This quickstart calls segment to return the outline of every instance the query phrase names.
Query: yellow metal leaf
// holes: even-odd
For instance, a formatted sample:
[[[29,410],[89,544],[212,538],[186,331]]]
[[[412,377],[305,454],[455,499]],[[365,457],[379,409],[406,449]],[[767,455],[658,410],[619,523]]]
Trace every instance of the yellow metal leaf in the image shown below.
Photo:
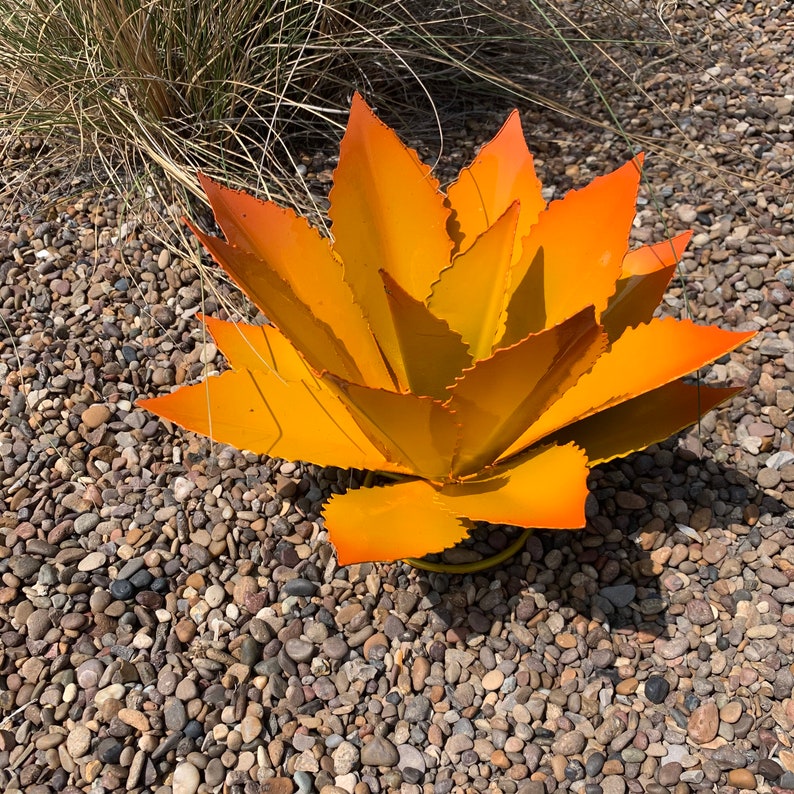
[[[297,298],[289,285],[265,264],[249,253],[191,227],[194,233],[216,261],[249,296],[266,316],[303,355],[311,367],[318,372],[328,370],[355,382],[363,382],[363,376],[349,352],[330,327],[316,318],[311,308]]]
[[[622,277],[636,276],[649,274],[676,264],[680,261],[692,235],[692,231],[686,231],[669,240],[657,244],[642,246],[626,254],[622,264]]]
[[[399,484],[348,491],[341,495],[334,495],[324,508],[324,520],[341,565],[370,561],[388,561],[411,557],[420,557],[432,552],[438,552],[455,545],[466,537],[471,526],[466,520],[454,516],[439,504],[435,489],[426,481],[410,480]]]
[[[537,333],[547,327],[546,317],[545,280],[545,250],[541,247],[536,252],[532,261],[527,268],[514,290],[510,289],[505,297],[506,307],[504,314],[503,333],[497,344],[497,348],[504,348],[514,345],[531,333]],[[517,276],[516,269],[511,270],[511,285]]]
[[[461,438],[452,473],[460,477],[471,474],[492,463],[501,455],[563,394],[591,367],[604,349],[606,343],[591,306],[556,326],[528,337],[512,347],[499,350],[492,357],[480,361],[464,373],[450,389],[450,398],[447,405],[461,427]]]
[[[446,388],[471,362],[471,357],[460,335],[452,330],[445,321],[433,315],[426,305],[409,296],[387,273],[381,272],[401,354],[400,370],[404,372],[411,392],[416,395],[429,396],[443,400],[447,398]]]
[[[368,439],[336,396],[317,382],[288,382],[269,371],[238,370],[207,378],[200,384],[181,387],[169,395],[138,401],[140,406],[187,429],[239,448],[290,460],[307,460],[321,465],[404,472],[404,468],[386,460]]]
[[[417,476],[432,480],[441,480],[448,477],[457,440],[458,428],[452,415],[440,402],[431,398],[372,389],[340,380],[330,375],[324,375],[323,380],[346,404],[359,425],[388,460]]]
[[[384,270],[412,297],[424,301],[441,270],[449,264],[452,244],[446,232],[446,224],[449,212],[438,189],[438,182],[414,152],[406,147],[392,131],[378,120],[357,93],[353,100],[348,127],[341,144],[339,164],[334,174],[334,186],[330,193],[332,229],[335,251],[343,261],[345,278],[352,288],[383,350],[389,355],[397,346],[379,270]]]
[[[568,192],[561,200],[552,202],[539,216],[537,222],[524,242],[521,258],[514,266],[510,286],[505,337],[499,346],[510,344],[543,327],[550,327],[573,315],[587,305],[594,305],[599,319],[621,273],[633,219],[642,158],[638,157],[608,175],[598,178],[582,189]],[[537,311],[537,291],[541,286],[544,299],[542,314]],[[531,290],[521,288],[524,277],[529,277],[535,287]]]
[[[574,441],[585,449],[591,466],[624,456],[665,439],[696,422],[711,409],[740,392],[743,388],[713,388],[686,384],[679,379],[657,389],[600,412],[586,419],[573,423],[552,436],[559,443]]]
[[[440,503],[451,512],[473,520],[527,527],[566,529],[580,528],[585,524],[584,505],[587,494],[588,461],[584,452],[573,443],[562,446],[548,446],[533,450],[506,463],[487,469],[482,473],[463,482],[443,485],[439,492]]]
[[[482,233],[465,252],[454,257],[451,265],[442,272],[438,281],[434,284],[428,304],[432,312],[447,321],[451,327],[460,333],[475,361],[490,356],[496,340],[503,335],[506,293],[519,213],[519,205],[513,202],[497,221]]]
[[[483,145],[471,166],[462,169],[458,179],[447,190],[448,201],[453,210],[449,224],[450,234],[459,250],[464,250],[473,244],[474,240],[496,222],[514,202],[519,201],[520,211],[515,238],[515,259],[520,255],[522,241],[546,205],[541,193],[541,185],[535,173],[533,158],[528,150],[517,111],[513,111],[495,138]]]
[[[653,319],[650,323],[628,329],[578,382],[564,393],[521,437],[508,451],[509,455],[542,439],[560,428],[680,378],[732,350],[754,336],[754,332],[733,332],[710,326],[699,326],[688,320],[679,321],[672,318]]]
[[[287,380],[313,379],[314,374],[300,355],[285,337],[272,325],[255,325],[239,322],[229,322],[197,313],[196,318],[204,323],[221,351],[233,369],[270,370]]]
[[[200,174],[201,183],[210,201],[216,219],[230,245],[253,254],[253,257],[236,257],[232,261],[220,263],[258,307],[269,299],[260,291],[267,288],[259,271],[265,266],[287,283],[298,300],[310,308],[315,318],[331,328],[355,361],[365,383],[372,386],[390,388],[394,386],[361,308],[355,303],[352,290],[344,280],[341,262],[333,253],[329,241],[291,210],[282,208],[271,202],[262,201],[246,193],[227,188]]]

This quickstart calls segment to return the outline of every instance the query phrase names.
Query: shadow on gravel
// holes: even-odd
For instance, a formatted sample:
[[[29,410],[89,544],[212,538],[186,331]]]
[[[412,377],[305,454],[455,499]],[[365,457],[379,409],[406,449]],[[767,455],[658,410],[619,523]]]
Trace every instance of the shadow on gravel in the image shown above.
[[[522,552],[501,565],[477,574],[460,575],[415,571],[416,581],[428,611],[428,626],[437,637],[442,633],[446,642],[478,646],[477,635],[503,638],[534,649],[535,654],[564,665],[582,656],[576,652],[577,636],[587,636],[596,623],[616,641],[622,633],[634,643],[648,643],[672,636],[677,617],[686,612],[690,623],[704,627],[715,620],[707,599],[687,609],[694,592],[713,587],[720,580],[743,574],[739,548],[760,545],[759,516],[772,517],[784,515],[787,506],[762,491],[745,474],[728,465],[698,459],[691,450],[672,442],[595,469],[592,475],[587,527],[579,532],[535,531]],[[515,530],[497,527],[476,536],[469,546],[473,553],[492,554],[513,541]],[[732,615],[736,610],[736,599],[717,585],[716,593],[722,607]],[[602,672],[619,681],[618,672],[607,664]],[[623,654],[633,658],[632,649],[624,642]]]

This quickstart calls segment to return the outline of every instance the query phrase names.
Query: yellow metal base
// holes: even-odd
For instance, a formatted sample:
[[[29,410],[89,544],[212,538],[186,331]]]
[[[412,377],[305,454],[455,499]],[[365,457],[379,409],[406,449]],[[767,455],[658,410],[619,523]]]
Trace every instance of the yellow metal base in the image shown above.
[[[453,574],[466,574],[480,572],[501,564],[520,552],[527,539],[532,533],[533,529],[525,529],[513,543],[500,552],[492,556],[470,563],[454,564],[434,563],[415,558],[406,558],[402,561],[416,568],[434,572]]]

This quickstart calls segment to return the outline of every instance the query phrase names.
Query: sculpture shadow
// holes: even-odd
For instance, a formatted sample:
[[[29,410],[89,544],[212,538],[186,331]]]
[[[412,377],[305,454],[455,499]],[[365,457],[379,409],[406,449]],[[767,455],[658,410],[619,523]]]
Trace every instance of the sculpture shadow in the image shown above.
[[[502,565],[478,573],[462,575],[416,571],[416,582],[429,608],[428,624],[449,643],[471,644],[471,635],[503,635],[522,645],[537,640],[536,625],[551,622],[551,633],[573,631],[576,623],[599,624],[611,634],[640,635],[645,643],[665,634],[692,595],[685,587],[686,579],[699,578],[705,588],[719,579],[721,566],[747,545],[761,542],[757,520],[773,521],[787,511],[783,503],[759,489],[746,474],[729,465],[698,459],[684,441],[668,443],[597,468],[591,475],[586,529],[575,532],[540,530],[531,535],[522,551]],[[485,554],[505,547],[513,537],[509,528],[492,527],[486,539],[470,544],[473,549]]]

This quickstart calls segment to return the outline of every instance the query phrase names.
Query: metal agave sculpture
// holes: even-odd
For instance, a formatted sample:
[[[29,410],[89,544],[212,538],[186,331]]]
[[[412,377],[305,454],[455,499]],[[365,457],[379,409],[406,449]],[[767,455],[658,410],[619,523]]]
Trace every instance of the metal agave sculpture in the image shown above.
[[[730,388],[697,388],[680,378],[747,341],[752,335],[653,316],[690,236],[687,232],[664,243],[627,251],[642,163],[641,157],[546,206],[516,111],[445,193],[426,165],[355,96],[330,196],[331,240],[291,211],[201,178],[226,241],[193,229],[208,251],[270,321],[256,326],[202,317],[232,370],[138,404],[184,427],[241,448],[287,459],[386,473],[385,483],[336,495],[325,505],[325,522],[342,564],[420,556],[458,544],[477,521],[554,529],[582,528],[589,467],[663,440],[739,390]]]

